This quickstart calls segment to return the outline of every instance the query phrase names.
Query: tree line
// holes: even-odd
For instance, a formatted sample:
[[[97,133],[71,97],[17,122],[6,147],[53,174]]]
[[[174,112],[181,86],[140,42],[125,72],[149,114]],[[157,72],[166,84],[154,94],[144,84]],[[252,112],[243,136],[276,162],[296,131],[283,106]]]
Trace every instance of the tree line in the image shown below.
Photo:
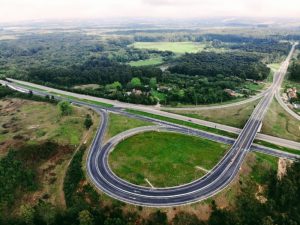
[[[289,75],[289,79],[299,82],[300,80],[300,55],[298,58],[298,61],[293,61],[293,62],[290,67],[289,70],[290,74]]]

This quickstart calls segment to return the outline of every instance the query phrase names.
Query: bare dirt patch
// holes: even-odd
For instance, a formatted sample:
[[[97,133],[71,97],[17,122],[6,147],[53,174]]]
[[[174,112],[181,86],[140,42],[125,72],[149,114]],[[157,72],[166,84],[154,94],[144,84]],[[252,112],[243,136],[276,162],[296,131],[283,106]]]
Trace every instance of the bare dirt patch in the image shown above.
[[[278,179],[280,179],[286,174],[288,167],[290,167],[293,162],[294,161],[292,161],[288,159],[283,158],[279,158],[278,163],[277,175]]]

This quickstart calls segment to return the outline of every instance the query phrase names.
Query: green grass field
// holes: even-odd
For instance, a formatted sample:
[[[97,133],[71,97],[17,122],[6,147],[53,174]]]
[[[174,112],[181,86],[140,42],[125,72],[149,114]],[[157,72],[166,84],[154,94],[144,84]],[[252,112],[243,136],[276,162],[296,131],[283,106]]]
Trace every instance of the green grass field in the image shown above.
[[[118,114],[110,113],[109,116],[108,128],[106,133],[105,138],[107,140],[112,137],[124,131],[138,127],[145,126],[155,125],[152,123],[136,119],[134,119]]]
[[[205,44],[201,44],[193,42],[137,42],[132,45],[132,46],[136,48],[143,49],[153,49],[161,51],[172,51],[172,52],[181,54],[186,53],[195,53],[203,50],[205,46]]]
[[[143,66],[158,65],[163,63],[163,61],[161,57],[153,57],[155,58],[145,59],[147,60],[132,61],[128,63],[131,67],[132,66],[136,67]]]
[[[149,186],[145,180],[148,179],[154,187],[165,187],[178,185],[190,182],[202,176],[217,163],[229,148],[229,146],[201,138],[174,133],[160,132],[146,132],[148,133],[139,134],[129,138],[118,144],[113,152],[109,155],[109,163],[113,171],[119,176],[135,184]]]

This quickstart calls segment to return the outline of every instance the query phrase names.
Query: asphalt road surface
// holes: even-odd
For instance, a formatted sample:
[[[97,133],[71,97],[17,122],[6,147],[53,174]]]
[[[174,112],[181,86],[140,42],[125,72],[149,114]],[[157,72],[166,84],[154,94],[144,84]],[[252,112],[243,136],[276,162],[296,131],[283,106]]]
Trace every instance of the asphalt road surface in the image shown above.
[[[73,101],[76,104],[88,106],[94,109],[101,114],[102,120],[92,145],[88,156],[87,167],[88,174],[95,185],[97,187],[110,196],[122,201],[133,204],[157,207],[161,207],[187,204],[211,197],[228,186],[238,172],[243,161],[250,150],[263,118],[285,74],[284,69],[287,65],[294,50],[294,45],[287,59],[282,65],[281,68],[275,77],[272,86],[267,90],[259,103],[254,110],[251,116],[230,149],[217,165],[208,173],[203,177],[193,182],[176,187],[164,188],[157,188],[137,186],[119,178],[110,170],[108,163],[108,157],[114,146],[126,137],[133,135],[137,133],[155,129],[161,129],[169,131],[202,136],[209,135],[205,132],[198,131],[188,128],[160,121],[161,126],[137,128],[118,135],[114,137],[103,145],[103,138],[107,125],[107,110],[114,111],[120,113],[126,113],[117,108],[103,110],[98,106],[77,101]],[[12,88],[24,92],[26,89],[13,86]],[[289,157],[288,153],[282,153],[278,151],[273,151],[273,154],[284,154]],[[269,149],[264,151],[264,147],[258,147],[258,150],[268,153]],[[35,94],[44,94],[35,90]],[[209,134],[213,136],[216,138],[216,135]]]
[[[265,94],[254,110],[248,121],[229,151],[213,169],[203,177],[191,183],[180,186],[168,188],[157,188],[137,186],[119,178],[113,174],[108,165],[108,157],[109,153],[117,143],[128,136],[117,135],[102,147],[97,149],[94,145],[90,152],[87,165],[89,174],[95,185],[107,194],[122,201],[134,204],[150,206],[171,206],[191,203],[197,201],[204,199],[216,194],[223,189],[233,180],[239,169],[246,155],[249,151],[261,124],[264,116],[273,99],[275,93],[281,83],[284,73],[279,73],[274,77],[274,81],[271,87]],[[107,117],[106,113],[102,112],[102,128],[97,134],[97,141],[102,140],[101,134],[105,129],[107,121]],[[288,63],[295,47],[294,45],[289,55],[279,71]],[[186,132],[178,128],[167,127],[164,129],[169,129],[173,131],[182,132]],[[138,128],[132,131],[129,131],[129,135],[133,135],[143,128]],[[144,133],[146,128],[143,129]]]
[[[241,129],[212,122],[202,120],[176,114],[157,110],[146,106],[137,105],[125,103],[121,103],[116,101],[104,99],[96,97],[78,94],[64,91],[47,87],[26,82],[22,81],[16,81],[23,84],[35,87],[36,88],[40,88],[50,93],[46,94],[56,95],[52,92],[56,93],[74,97],[81,99],[96,101],[112,104],[121,109],[131,109],[143,111],[149,113],[166,117],[183,121],[189,121],[195,124],[213,128],[237,134],[241,133]],[[296,149],[300,149],[300,143],[264,134],[258,133],[255,139],[266,141],[278,145],[290,148]],[[18,91],[27,91],[26,89],[20,86],[16,83],[8,83],[12,89],[18,89]],[[35,94],[46,95],[45,92],[40,91],[32,90]],[[0,81],[4,86],[8,82],[0,80]],[[74,101],[73,99],[69,99],[60,97],[55,97],[65,99],[70,101]],[[16,80],[10,79],[14,82]]]

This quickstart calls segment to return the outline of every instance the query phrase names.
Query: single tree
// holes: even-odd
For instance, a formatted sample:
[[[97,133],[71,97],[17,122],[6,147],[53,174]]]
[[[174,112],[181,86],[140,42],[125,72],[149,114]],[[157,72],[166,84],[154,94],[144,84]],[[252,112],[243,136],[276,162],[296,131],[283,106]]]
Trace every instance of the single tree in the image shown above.
[[[134,88],[139,87],[141,87],[142,83],[141,85],[141,81],[140,78],[136,77],[135,77],[133,78],[132,78],[131,82],[130,82],[132,87]]]
[[[154,77],[150,79],[149,84],[150,88],[155,89],[157,88],[157,79]]]
[[[61,112],[61,115],[64,116],[72,114],[73,109],[72,108],[71,104],[69,102],[65,101],[62,101],[58,103],[58,106]]]
[[[90,114],[87,114],[85,120],[84,119],[84,124],[87,130],[88,129],[93,125],[93,123],[92,119],[90,115]]]

